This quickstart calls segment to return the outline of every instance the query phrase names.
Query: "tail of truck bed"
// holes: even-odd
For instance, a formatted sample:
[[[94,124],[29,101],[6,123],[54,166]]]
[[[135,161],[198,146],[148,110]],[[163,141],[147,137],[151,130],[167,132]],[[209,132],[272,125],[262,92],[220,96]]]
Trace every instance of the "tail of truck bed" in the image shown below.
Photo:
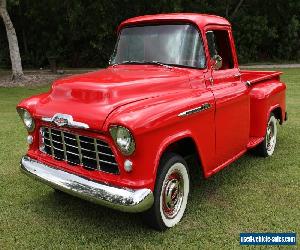
[[[259,71],[241,70],[241,79],[245,84],[249,86],[250,104],[250,136],[253,140],[255,142],[262,140],[266,132],[267,122],[269,118],[272,112],[281,123],[286,120],[285,92],[286,86],[283,82],[280,81],[280,76],[283,72],[271,71]],[[257,143],[249,143],[253,146]]]

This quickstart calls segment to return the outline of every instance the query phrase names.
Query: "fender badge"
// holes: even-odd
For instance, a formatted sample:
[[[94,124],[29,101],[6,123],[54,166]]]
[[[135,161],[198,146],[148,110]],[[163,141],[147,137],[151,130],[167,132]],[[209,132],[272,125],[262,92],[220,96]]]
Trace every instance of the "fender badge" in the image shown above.
[[[202,112],[206,110],[211,108],[211,104],[207,103],[205,103],[200,106],[193,109],[187,110],[177,115],[180,117],[182,117],[190,115],[195,113]]]

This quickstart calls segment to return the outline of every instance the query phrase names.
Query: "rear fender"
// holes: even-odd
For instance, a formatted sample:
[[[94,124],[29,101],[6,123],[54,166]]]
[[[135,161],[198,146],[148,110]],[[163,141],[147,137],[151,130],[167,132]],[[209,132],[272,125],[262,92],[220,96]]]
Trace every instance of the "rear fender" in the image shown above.
[[[284,120],[285,116],[285,93],[286,87],[284,83],[276,81],[266,81],[261,83],[255,84],[250,91],[250,137],[264,137],[268,120],[271,113],[276,109],[280,108],[280,116],[275,118],[280,119],[281,124]]]

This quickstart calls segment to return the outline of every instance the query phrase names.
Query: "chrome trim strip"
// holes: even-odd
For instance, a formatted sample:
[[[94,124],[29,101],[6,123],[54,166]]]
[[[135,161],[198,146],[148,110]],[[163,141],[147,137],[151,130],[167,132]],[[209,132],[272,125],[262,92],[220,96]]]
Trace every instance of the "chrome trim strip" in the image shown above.
[[[193,109],[187,110],[178,114],[178,117],[183,117],[196,113],[204,111],[210,108],[211,108],[211,104],[207,103],[205,103],[200,106]]]
[[[77,156],[79,156],[79,154],[69,151],[66,151],[66,153],[71,154]]]
[[[118,210],[125,212],[140,212],[148,210],[153,205],[154,199],[153,192],[149,189],[144,188],[142,189],[130,189],[108,185],[103,183],[97,182],[72,174],[52,167],[37,161],[25,155],[21,160],[20,167],[23,172],[32,177],[54,188],[86,200]]]
[[[66,136],[65,137],[65,138],[71,140],[75,140],[76,142],[76,139]]]
[[[100,152],[98,150],[98,154],[107,156],[112,157],[116,157],[114,155],[106,153]]]
[[[98,153],[96,151],[92,150],[91,150],[84,148],[81,147],[81,150],[93,153]],[[95,140],[96,140],[96,139],[95,138]]]
[[[114,162],[111,162],[103,160],[100,159],[99,162],[105,163],[113,165],[118,166],[118,164]]]
[[[91,142],[89,142],[82,140],[81,141],[82,143],[90,145],[94,145],[94,141],[93,143]]]
[[[71,147],[77,149],[79,147],[72,145],[71,145],[67,143],[65,143],[66,146]]]
[[[56,113],[52,118],[50,117],[42,117],[42,121],[54,123],[59,127],[66,126],[74,128],[88,129],[89,127],[89,125],[81,122],[74,121],[72,116],[67,114]]]
[[[52,157],[54,157],[54,148],[52,138],[51,132],[51,128],[48,128],[49,138],[50,139],[51,151]]]
[[[53,139],[52,138],[52,142],[54,142],[58,144],[62,144],[62,142],[57,141]],[[46,137],[42,137],[45,139],[50,141],[50,139]],[[52,134],[54,134],[53,132]]]
[[[111,148],[109,146],[100,144],[98,142],[98,146],[100,147]]]
[[[57,148],[58,147],[53,146],[53,149],[63,152],[65,150],[61,149]]]
[[[93,158],[88,156],[82,155],[83,158],[95,161],[97,161],[96,158]]]
[[[67,151],[65,142],[64,138],[64,134],[61,130],[62,145],[63,144],[64,157],[65,161],[68,161],[67,156]]]
[[[79,135],[76,134],[75,136],[76,138],[76,143],[77,141],[79,155],[80,165],[83,165],[82,156],[81,146],[80,142]]]
[[[61,135],[54,133],[56,132],[51,131],[51,135],[53,135],[58,137],[62,136]]]
[[[99,159],[99,155],[98,152],[99,154],[97,145],[97,141],[94,137],[94,146],[96,153],[95,151],[96,155],[97,167],[98,170],[101,170]]]

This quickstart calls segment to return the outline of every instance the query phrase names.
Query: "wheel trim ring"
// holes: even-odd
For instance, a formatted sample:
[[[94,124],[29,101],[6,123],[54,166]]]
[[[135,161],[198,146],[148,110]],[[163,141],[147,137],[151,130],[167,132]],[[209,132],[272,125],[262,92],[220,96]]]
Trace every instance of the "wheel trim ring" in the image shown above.
[[[182,174],[177,170],[172,171],[167,177],[162,189],[162,197],[163,195],[162,204],[162,209],[164,214],[167,219],[173,219],[179,212],[183,201],[184,195],[184,182]],[[172,182],[173,184],[175,180],[178,183],[177,188],[177,190],[170,190],[167,188],[172,188]],[[169,200],[171,200],[174,202],[172,207],[169,206],[168,203]],[[175,197],[168,197],[174,195],[174,192],[176,192]]]
[[[275,146],[276,142],[276,134],[274,121],[271,120],[268,125],[267,129],[266,140],[266,146],[268,153],[272,152]]]

